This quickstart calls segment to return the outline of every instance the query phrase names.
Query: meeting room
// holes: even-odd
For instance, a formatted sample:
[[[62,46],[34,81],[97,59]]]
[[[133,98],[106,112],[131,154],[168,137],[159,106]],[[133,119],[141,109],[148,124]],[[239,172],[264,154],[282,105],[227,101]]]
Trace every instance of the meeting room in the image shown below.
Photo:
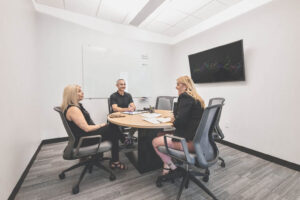
[[[299,75],[300,51],[300,0],[21,0],[1,0],[0,5],[0,81],[3,90],[1,99],[0,182],[0,199],[19,200],[77,199],[122,200],[275,200],[300,200],[300,128],[298,124],[300,109]]]

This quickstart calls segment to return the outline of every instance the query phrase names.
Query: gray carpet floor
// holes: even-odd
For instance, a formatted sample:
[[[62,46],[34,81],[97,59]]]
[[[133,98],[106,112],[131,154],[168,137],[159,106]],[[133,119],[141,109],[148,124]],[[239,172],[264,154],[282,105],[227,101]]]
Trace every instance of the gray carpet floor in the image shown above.
[[[155,200],[176,199],[177,192],[180,184],[181,179],[174,182],[176,183],[166,183],[160,188],[156,187],[155,183],[156,177],[162,172],[158,170],[150,172],[141,175],[128,160],[124,154],[128,149],[121,150],[120,155],[122,161],[128,165],[128,170],[124,171],[118,170],[114,171],[117,177],[116,181],[109,181],[107,173],[99,169],[94,168],[93,173],[86,175],[80,186],[80,193],[76,195],[71,194],[72,185],[77,181],[81,172],[82,168],[76,169],[67,173],[64,180],[58,179],[58,173],[79,161],[69,161],[63,160],[62,155],[66,142],[44,145],[38,155],[31,168],[15,199],[25,200],[44,199],[87,199],[91,200],[95,199],[112,200],[129,200],[133,199],[142,200]],[[225,169],[216,164],[210,169],[211,173],[209,182],[205,184],[215,195],[218,199],[239,200],[277,200],[300,200],[300,172],[295,171],[242,152],[220,144],[218,144],[220,155],[225,159],[226,165]],[[189,188],[184,190],[180,200],[205,200],[211,198],[196,185],[191,181]],[[109,166],[107,161],[104,165]]]

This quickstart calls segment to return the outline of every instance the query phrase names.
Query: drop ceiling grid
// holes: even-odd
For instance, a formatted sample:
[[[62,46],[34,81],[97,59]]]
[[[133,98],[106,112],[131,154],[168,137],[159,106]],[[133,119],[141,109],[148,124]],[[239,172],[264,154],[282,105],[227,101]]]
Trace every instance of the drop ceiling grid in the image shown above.
[[[128,24],[145,5],[148,1],[149,0],[126,0],[128,1],[122,0],[100,0],[102,1],[100,6],[98,10],[97,17],[107,20],[109,20],[118,23],[124,24]]]
[[[243,0],[167,0],[159,7],[139,25],[139,28],[163,34],[170,36],[174,36],[184,31],[221,12],[231,6],[242,1]],[[76,0],[36,0],[37,3],[72,11],[78,13],[96,17],[122,24],[129,24],[132,19],[137,15],[150,0]]]
[[[180,20],[175,24],[171,26],[167,29],[161,33],[165,34],[169,36],[174,36],[188,29],[217,14],[229,7],[241,1],[242,0],[203,0],[201,1],[197,1],[197,9],[191,9],[187,7],[190,10],[186,10],[178,5],[180,5],[181,4],[173,5],[173,8],[175,8],[183,12],[188,14],[188,15],[185,19]],[[196,6],[195,1],[191,0],[185,3],[189,3],[192,5],[192,4]],[[179,2],[183,5],[181,0],[175,0],[174,2],[178,1]]]
[[[213,5],[207,8],[210,8],[216,5],[225,7],[224,3],[220,3],[215,0],[184,0],[185,4],[183,2],[182,0],[175,0],[171,1],[167,1],[162,9],[156,13],[148,17],[153,19],[147,23],[143,24],[142,28],[146,28],[146,29],[162,33],[171,36],[173,36],[199,23],[204,20],[202,16],[197,12],[208,5]],[[168,28],[166,25],[166,29],[161,29],[157,30],[156,25],[158,22],[170,25]],[[213,10],[209,10],[209,12],[214,12]],[[221,9],[216,10],[221,12]],[[206,15],[209,17],[214,14],[210,15]],[[190,5],[188,6],[183,6],[186,5]]]

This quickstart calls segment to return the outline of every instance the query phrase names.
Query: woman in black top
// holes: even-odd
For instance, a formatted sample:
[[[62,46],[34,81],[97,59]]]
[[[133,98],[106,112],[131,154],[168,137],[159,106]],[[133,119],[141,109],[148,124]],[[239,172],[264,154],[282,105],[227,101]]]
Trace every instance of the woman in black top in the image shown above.
[[[192,141],[201,119],[205,105],[203,100],[197,93],[193,82],[191,78],[187,76],[182,76],[177,79],[177,84],[176,88],[178,91],[179,98],[178,96],[177,108],[174,113],[173,124],[176,129],[172,134],[176,136],[183,137],[186,139],[188,146],[189,151],[193,152],[194,150]],[[152,143],[154,148],[156,152],[161,158],[164,163],[164,167],[163,174],[167,174],[171,170],[175,170],[176,167],[169,156],[158,151],[157,146],[164,146],[164,140],[163,136],[159,136],[154,139]],[[172,141],[169,137],[167,140],[168,145],[170,148],[182,150],[182,146],[180,142]]]
[[[119,136],[119,132],[118,127],[110,124],[109,125],[104,123],[100,124],[95,124],[91,118],[89,113],[85,109],[80,102],[83,99],[84,95],[82,91],[80,86],[76,85],[69,85],[64,89],[63,98],[63,102],[61,108],[67,120],[67,122],[75,137],[75,142],[74,147],[76,147],[78,143],[80,137],[84,136],[97,135],[102,135],[102,141],[108,140],[112,142],[112,147],[111,151],[112,159],[110,166],[112,168],[126,169],[125,165],[119,161],[119,146],[118,142]],[[89,140],[88,141],[84,140],[82,146],[89,146],[98,143],[99,139],[98,138]]]

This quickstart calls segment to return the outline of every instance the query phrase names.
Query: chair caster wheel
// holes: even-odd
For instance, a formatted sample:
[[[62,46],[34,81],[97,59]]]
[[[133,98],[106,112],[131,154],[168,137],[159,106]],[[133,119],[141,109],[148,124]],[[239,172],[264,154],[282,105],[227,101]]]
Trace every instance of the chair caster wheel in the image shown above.
[[[201,179],[205,182],[208,182],[209,180],[209,176],[205,176]]]
[[[61,179],[61,180],[65,178],[65,174],[64,173],[60,173],[62,174],[59,174],[59,179]]]
[[[220,166],[224,168],[225,167],[225,163],[223,161]]]
[[[114,181],[116,178],[116,176],[112,174],[111,174],[109,178],[110,181]]]
[[[79,186],[74,186],[72,189],[72,193],[75,194],[79,193]]]
[[[162,187],[162,182],[159,180],[156,181],[156,185],[158,188]]]

